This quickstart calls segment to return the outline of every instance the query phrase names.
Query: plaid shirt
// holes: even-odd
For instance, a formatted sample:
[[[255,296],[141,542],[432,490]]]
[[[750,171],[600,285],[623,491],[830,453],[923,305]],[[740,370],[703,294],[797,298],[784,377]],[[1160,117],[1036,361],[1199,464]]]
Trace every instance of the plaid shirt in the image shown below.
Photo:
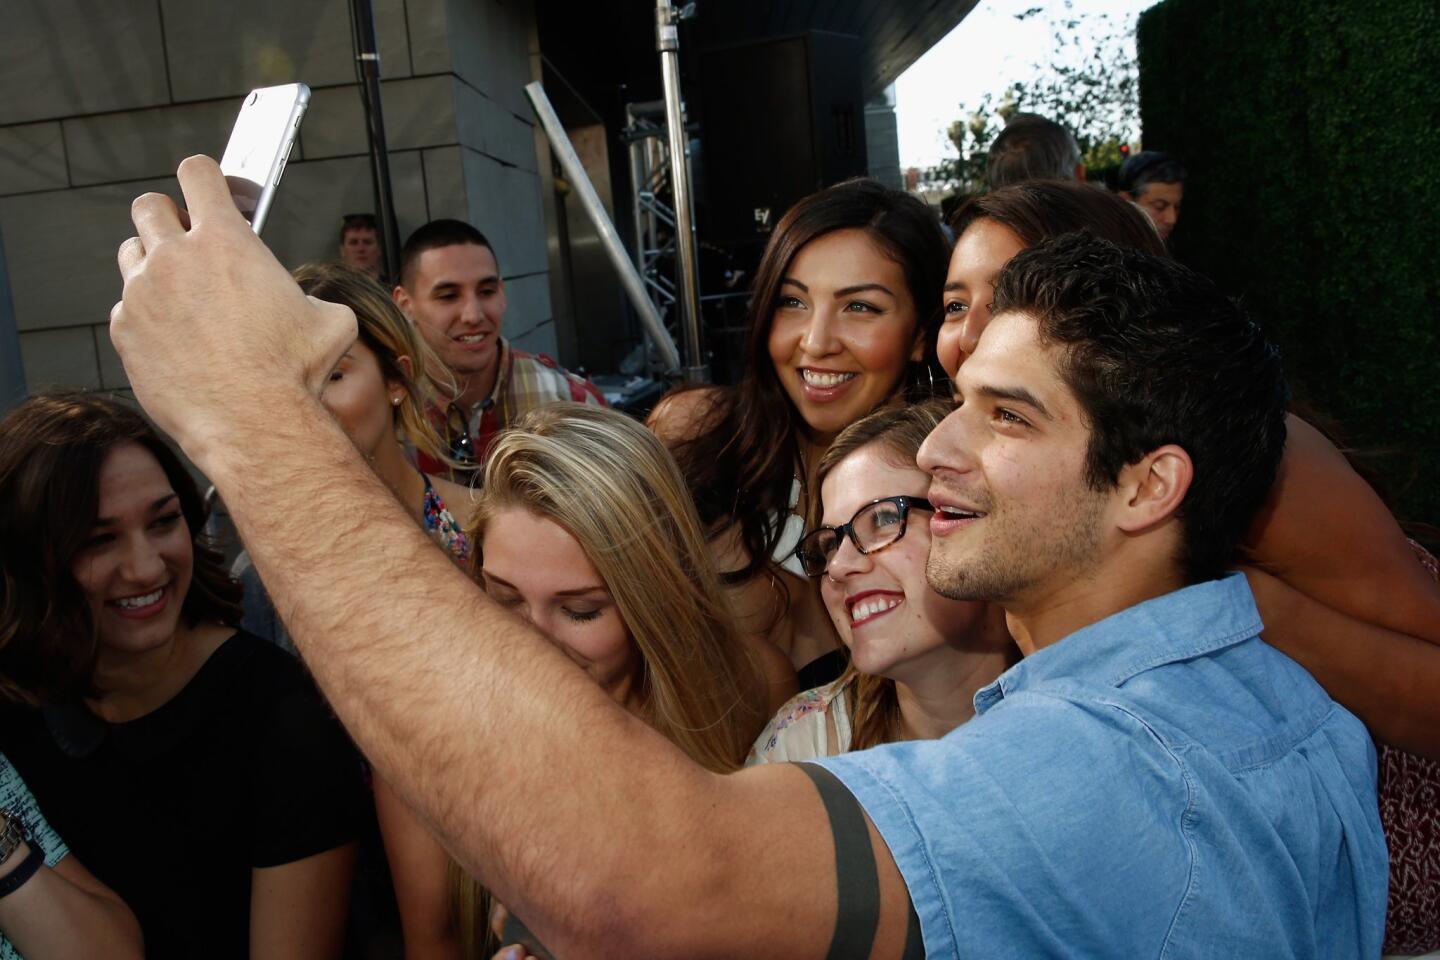
[[[444,407],[432,403],[427,410],[430,420],[447,443],[452,454],[464,453],[467,439],[469,455],[480,469],[496,435],[527,411],[555,402],[570,401],[605,407],[606,401],[598,388],[587,380],[562,368],[555,360],[543,354],[531,354],[512,348],[505,339],[500,338],[499,375],[490,396],[472,406],[468,413],[453,402]],[[465,480],[471,471],[456,471],[416,450],[417,465],[423,472]],[[467,431],[462,436],[459,425],[463,420]]]

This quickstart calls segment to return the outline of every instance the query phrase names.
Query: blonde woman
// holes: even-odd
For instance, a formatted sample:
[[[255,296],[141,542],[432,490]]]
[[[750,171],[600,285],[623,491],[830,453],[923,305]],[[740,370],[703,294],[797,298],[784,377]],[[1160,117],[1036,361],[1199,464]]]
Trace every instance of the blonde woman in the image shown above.
[[[933,400],[914,405],[884,408],[845,428],[820,459],[817,472],[824,522],[803,536],[795,552],[808,575],[819,579],[821,596],[851,660],[840,680],[802,693],[783,707],[757,739],[746,764],[810,760],[896,741],[939,738],[974,716],[973,695],[1020,658],[1006,628],[1003,611],[987,603],[946,599],[931,589],[926,578],[932,508],[926,496],[931,478],[915,464],[920,445],[951,409],[949,402]]]
[[[384,290],[366,274],[337,262],[303,265],[292,274],[307,295],[349,307],[357,317],[359,337],[331,372],[320,398],[379,477],[416,520],[459,565],[468,564],[470,548],[464,529],[473,502],[467,489],[444,478],[423,474],[412,464],[404,442],[435,459],[445,461],[442,441],[423,413],[433,375],[444,370]],[[243,627],[293,652],[293,645],[244,553],[233,570],[245,587]]]
[[[366,274],[337,262],[302,266],[293,273],[305,294],[350,307],[358,319],[359,338],[331,372],[321,399],[374,470],[429,534],[461,564],[469,560],[469,544],[463,530],[469,517],[471,498],[468,489],[443,478],[424,474],[414,467],[402,441],[442,463],[447,457],[441,438],[423,413],[434,376],[446,376],[443,367],[382,287]]]
[[[737,634],[697,516],[678,468],[659,440],[640,424],[610,409],[564,403],[528,413],[500,437],[489,456],[470,531],[475,547],[474,574],[489,595],[535,625],[615,700],[678,745],[690,758],[713,771],[734,771],[767,715],[769,696],[763,668]],[[409,815],[381,819],[405,929],[407,957],[483,957],[487,910],[473,883],[453,869],[446,884],[447,857],[425,829]],[[456,903],[452,910],[443,892],[447,885]]]

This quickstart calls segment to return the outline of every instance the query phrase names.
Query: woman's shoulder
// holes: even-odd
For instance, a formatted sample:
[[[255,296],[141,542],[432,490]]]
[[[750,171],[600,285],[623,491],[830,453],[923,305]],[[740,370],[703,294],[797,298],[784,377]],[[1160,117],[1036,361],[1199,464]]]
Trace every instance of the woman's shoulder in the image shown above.
[[[427,476],[445,509],[447,509],[462,528],[467,527],[476,501],[476,493],[474,489],[433,474]]]
[[[801,692],[781,707],[756,740],[746,760],[746,766],[777,762],[796,761],[831,755],[839,751],[831,749],[833,736],[837,728],[837,719],[848,712],[847,681],[838,680],[829,684]]]
[[[688,442],[714,429],[722,423],[732,408],[734,396],[733,388],[713,385],[679,388],[662,397],[646,420],[646,424],[665,444],[670,445]]]

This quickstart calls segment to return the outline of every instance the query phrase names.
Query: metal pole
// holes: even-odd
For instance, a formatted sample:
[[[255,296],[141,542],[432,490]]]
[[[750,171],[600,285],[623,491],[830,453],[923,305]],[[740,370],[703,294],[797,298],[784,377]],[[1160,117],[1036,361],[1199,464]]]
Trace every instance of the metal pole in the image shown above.
[[[0,235],[0,416],[26,396],[26,385],[22,357],[20,351],[16,318],[13,305],[4,250],[3,235]]]
[[[704,359],[699,327],[698,269],[689,173],[688,135],[685,129],[680,87],[678,23],[681,15],[668,0],[657,0],[656,13],[657,48],[661,61],[671,168],[670,175],[676,222],[676,237],[679,315],[686,356],[685,379],[691,382],[706,382],[710,377]]]
[[[356,58],[362,104],[366,121],[370,151],[372,179],[379,230],[379,239],[387,278],[398,283],[399,236],[392,195],[381,99],[379,58],[375,35],[373,13],[370,0],[351,0],[352,39]]]
[[[645,140],[637,139],[629,142],[627,150],[632,191],[632,227],[635,246],[634,260],[637,271],[643,272],[645,268],[645,232],[643,228],[641,196],[641,187],[643,172],[643,152],[645,148]],[[651,353],[654,344],[646,329],[644,339],[644,368],[649,369]],[[633,129],[637,122],[631,105],[626,106],[627,130]]]
[[[602,246],[619,274],[624,288],[647,330],[659,349],[668,372],[680,369],[680,358],[674,343],[646,292],[641,278],[623,245],[561,123],[545,93],[541,82],[536,81],[527,85],[524,89],[554,151],[557,160],[601,238]]]

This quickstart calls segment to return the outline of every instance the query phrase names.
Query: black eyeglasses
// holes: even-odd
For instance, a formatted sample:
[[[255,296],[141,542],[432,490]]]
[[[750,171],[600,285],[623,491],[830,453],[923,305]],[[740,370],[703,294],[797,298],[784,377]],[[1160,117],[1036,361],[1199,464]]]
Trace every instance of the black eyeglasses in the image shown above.
[[[921,497],[893,496],[873,501],[860,508],[848,523],[837,526],[822,526],[805,535],[793,551],[808,576],[817,577],[825,573],[831,559],[840,546],[842,537],[847,537],[861,554],[873,553],[901,539],[906,532],[909,510],[916,509],[931,511],[935,509],[927,499]]]

